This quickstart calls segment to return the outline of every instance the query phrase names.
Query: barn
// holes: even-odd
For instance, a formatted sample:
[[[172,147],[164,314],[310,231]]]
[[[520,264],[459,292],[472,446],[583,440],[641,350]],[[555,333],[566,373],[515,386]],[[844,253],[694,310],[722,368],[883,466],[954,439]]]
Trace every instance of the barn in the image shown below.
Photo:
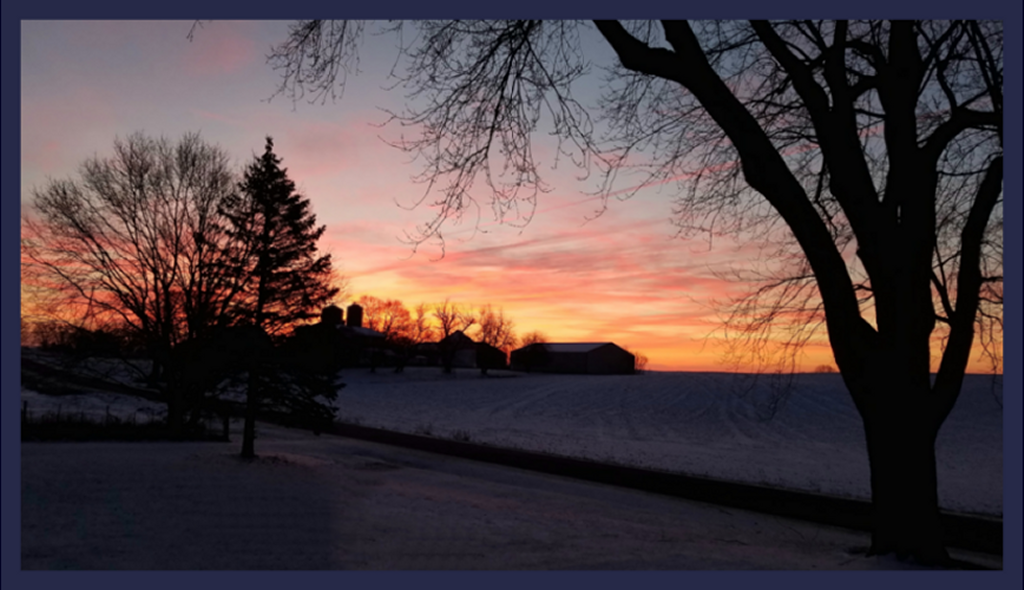
[[[443,364],[445,358],[449,359],[453,367],[471,368],[477,366],[476,343],[461,331],[456,331],[438,342],[438,348],[441,354]]]
[[[443,365],[443,358],[445,354],[450,355],[453,367],[491,369],[502,369],[507,368],[507,358],[506,353],[497,348],[482,342],[476,342],[461,331],[456,331],[436,344],[436,349],[439,354],[439,360]]]
[[[295,327],[295,335],[300,347],[304,347],[309,353],[320,352],[328,355],[344,367],[367,366],[375,365],[385,346],[385,335],[379,332],[362,326],[362,308],[355,304],[348,306],[348,323],[344,321],[344,311],[335,305],[329,305],[322,310],[320,323]]]
[[[635,372],[635,356],[612,342],[603,343],[537,343],[512,351],[511,356],[511,369],[519,371],[576,374],[631,374]]]

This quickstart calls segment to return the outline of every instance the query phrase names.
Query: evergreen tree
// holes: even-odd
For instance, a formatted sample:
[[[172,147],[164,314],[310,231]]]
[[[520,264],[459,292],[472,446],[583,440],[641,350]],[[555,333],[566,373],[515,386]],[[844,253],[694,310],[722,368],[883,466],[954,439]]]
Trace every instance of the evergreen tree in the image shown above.
[[[325,230],[325,226],[318,227],[308,199],[295,192],[295,184],[287,177],[287,169],[280,167],[281,160],[273,151],[273,140],[268,136],[264,155],[255,158],[246,169],[237,195],[229,202],[226,213],[232,224],[231,234],[235,237],[235,264],[246,276],[248,284],[236,310],[238,317],[265,330],[272,337],[282,336],[296,322],[313,318],[339,291],[331,285],[332,271],[330,254],[318,255],[317,242]]]
[[[326,227],[318,227],[308,199],[295,192],[295,184],[288,177],[279,157],[273,151],[273,140],[268,136],[264,155],[255,158],[246,169],[237,195],[229,201],[224,213],[230,221],[234,246],[230,256],[245,285],[236,305],[236,323],[254,326],[280,343],[287,330],[297,322],[313,317],[340,291],[330,283],[333,276],[330,254],[318,255],[317,244]],[[254,457],[255,419],[259,411],[274,407],[286,407],[296,414],[333,415],[333,408],[324,403],[335,400],[338,387],[333,378],[308,378],[314,373],[330,374],[330,367],[312,368],[306,363],[283,362],[291,356],[274,349],[275,360],[257,354],[250,360],[242,457]]]

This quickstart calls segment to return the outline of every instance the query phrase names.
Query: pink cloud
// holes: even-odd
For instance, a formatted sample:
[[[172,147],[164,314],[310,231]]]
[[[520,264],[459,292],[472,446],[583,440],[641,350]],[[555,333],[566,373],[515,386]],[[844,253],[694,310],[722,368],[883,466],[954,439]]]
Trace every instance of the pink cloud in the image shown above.
[[[214,23],[220,25],[207,31],[198,31],[191,43],[191,51],[186,52],[185,68],[189,73],[201,75],[218,75],[235,72],[250,65],[263,64],[264,58],[253,39],[244,35],[236,26],[231,26],[227,23]]]

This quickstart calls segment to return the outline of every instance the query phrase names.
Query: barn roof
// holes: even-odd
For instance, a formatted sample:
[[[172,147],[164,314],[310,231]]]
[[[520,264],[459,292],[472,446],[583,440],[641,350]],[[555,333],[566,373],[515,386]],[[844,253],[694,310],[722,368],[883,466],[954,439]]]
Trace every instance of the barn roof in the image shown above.
[[[439,341],[439,343],[450,342],[454,342],[455,346],[462,346],[473,345],[477,343],[462,331],[457,329],[456,331]]]
[[[339,325],[337,329],[341,331],[347,331],[351,333],[365,337],[376,338],[384,338],[386,334],[364,327],[356,327]]]
[[[551,352],[572,353],[584,353],[609,344],[614,344],[610,342],[601,342],[597,343],[544,343],[545,349]]]

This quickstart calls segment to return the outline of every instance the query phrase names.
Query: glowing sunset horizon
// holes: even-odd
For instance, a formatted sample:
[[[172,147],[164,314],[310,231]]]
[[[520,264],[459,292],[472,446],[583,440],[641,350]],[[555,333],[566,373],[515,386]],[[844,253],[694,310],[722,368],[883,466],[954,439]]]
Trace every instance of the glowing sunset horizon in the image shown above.
[[[539,137],[536,150],[550,191],[538,196],[536,211],[528,224],[500,223],[486,207],[442,228],[444,250],[432,239],[415,248],[404,238],[434,216],[429,197],[417,207],[426,187],[411,180],[421,169],[387,141],[397,141],[404,129],[386,124],[383,110],[400,111],[405,99],[400,92],[381,89],[396,52],[390,40],[370,38],[361,56],[360,76],[350,76],[343,98],[332,104],[295,104],[274,93],[281,80],[265,60],[266,48],[286,38],[286,22],[211,22],[188,41],[191,21],[26,21],[22,23],[21,202],[28,212],[33,192],[51,179],[74,177],[83,159],[110,154],[114,139],[137,131],[174,140],[189,132],[199,132],[203,140],[223,148],[239,171],[270,136],[299,192],[310,199],[319,224],[327,226],[319,248],[332,254],[335,267],[348,281],[347,293],[335,303],[344,305],[364,295],[401,300],[408,308],[449,300],[474,309],[487,304],[504,310],[519,334],[540,330],[553,342],[611,342],[646,355],[653,371],[726,371],[755,369],[723,362],[728,346],[722,331],[723,304],[749,293],[753,284],[725,278],[734,271],[749,271],[763,255],[756,243],[721,236],[682,238],[673,222],[673,197],[687,181],[685,175],[651,183],[626,175],[602,199],[596,178],[579,179],[580,171],[567,163],[553,167],[557,146]],[[834,363],[824,330],[804,350],[796,365],[803,372]],[[988,361],[975,351],[967,372],[990,372]],[[479,204],[486,206],[486,187],[480,187]],[[594,47],[595,54],[609,53],[608,48]]]

